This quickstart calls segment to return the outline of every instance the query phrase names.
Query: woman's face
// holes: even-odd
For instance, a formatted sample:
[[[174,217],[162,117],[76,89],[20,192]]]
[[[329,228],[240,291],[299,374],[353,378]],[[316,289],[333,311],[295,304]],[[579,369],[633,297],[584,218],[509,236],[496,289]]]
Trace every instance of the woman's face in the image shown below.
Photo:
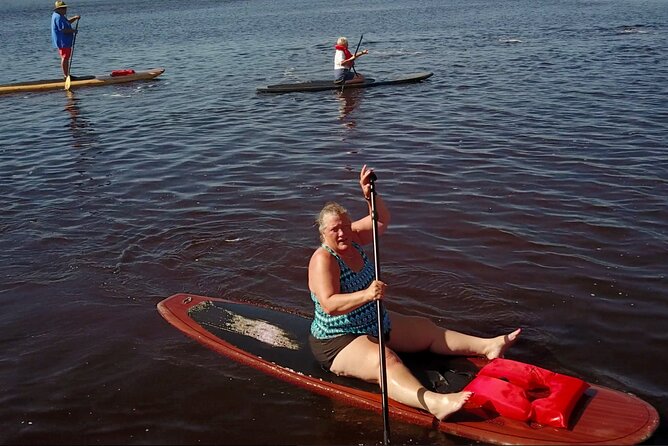
[[[337,251],[343,251],[347,249],[351,246],[351,239],[352,233],[351,222],[347,214],[341,214],[331,213],[324,216],[323,220],[322,237],[325,244]]]

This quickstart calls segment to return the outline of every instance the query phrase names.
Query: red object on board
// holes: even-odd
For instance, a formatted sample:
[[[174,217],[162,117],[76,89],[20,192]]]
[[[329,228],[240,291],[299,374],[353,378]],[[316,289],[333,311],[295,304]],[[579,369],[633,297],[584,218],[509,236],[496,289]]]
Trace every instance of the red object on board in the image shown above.
[[[122,70],[114,70],[111,72],[111,76],[114,77],[132,75],[130,74],[135,74],[135,70],[131,69],[126,69]]]
[[[561,374],[536,366],[512,360],[497,358],[482,368],[475,379],[463,389],[475,392],[468,404],[481,407],[490,407],[503,416],[522,421],[531,420],[540,424],[563,428],[568,427],[571,412],[589,385],[581,379]]]

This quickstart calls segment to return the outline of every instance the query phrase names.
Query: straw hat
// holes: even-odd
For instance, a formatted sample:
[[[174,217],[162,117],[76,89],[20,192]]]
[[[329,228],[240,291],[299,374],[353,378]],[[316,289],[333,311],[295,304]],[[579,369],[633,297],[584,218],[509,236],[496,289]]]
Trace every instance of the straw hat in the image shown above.
[[[57,1],[55,1],[55,5],[54,10],[60,9],[61,8],[67,8],[67,3],[66,5],[64,1],[59,0]]]

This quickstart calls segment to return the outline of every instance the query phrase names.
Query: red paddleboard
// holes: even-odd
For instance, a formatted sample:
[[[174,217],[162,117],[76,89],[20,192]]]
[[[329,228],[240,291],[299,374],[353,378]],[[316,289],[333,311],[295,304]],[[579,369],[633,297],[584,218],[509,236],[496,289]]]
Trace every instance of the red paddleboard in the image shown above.
[[[339,377],[322,369],[313,358],[308,345],[311,317],[264,305],[188,294],[176,294],[157,304],[159,313],[171,324],[200,343],[229,358],[317,393],[341,400],[355,406],[381,412],[382,402],[378,386],[350,378]],[[441,422],[427,412],[390,400],[388,409],[391,417],[407,422],[438,429],[447,433],[491,444],[559,444],[604,445],[638,444],[649,438],[658,427],[659,417],[654,407],[633,395],[591,384],[574,405],[567,427],[559,428],[526,421],[511,419],[480,408],[465,408]],[[431,390],[446,392],[459,391],[473,380],[478,371],[489,362],[481,358],[447,357],[426,354],[401,356],[403,360],[423,384]]]

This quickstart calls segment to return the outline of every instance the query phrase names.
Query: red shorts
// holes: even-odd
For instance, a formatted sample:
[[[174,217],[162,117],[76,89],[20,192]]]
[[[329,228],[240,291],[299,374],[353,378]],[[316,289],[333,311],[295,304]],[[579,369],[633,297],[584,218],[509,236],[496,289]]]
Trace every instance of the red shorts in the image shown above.
[[[72,52],[72,48],[71,47],[69,48],[58,48],[58,51],[61,57],[61,59],[69,59],[71,56]]]

